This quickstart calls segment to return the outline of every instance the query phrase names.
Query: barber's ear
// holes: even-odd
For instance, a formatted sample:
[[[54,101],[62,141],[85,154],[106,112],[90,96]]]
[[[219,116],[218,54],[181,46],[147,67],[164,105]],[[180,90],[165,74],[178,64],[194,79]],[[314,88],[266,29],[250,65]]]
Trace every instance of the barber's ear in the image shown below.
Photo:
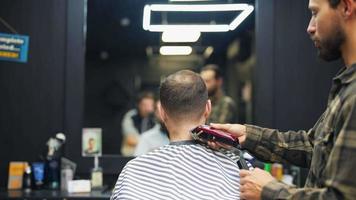
[[[206,104],[206,107],[204,115],[205,118],[208,118],[211,112],[211,102],[209,98]]]
[[[348,18],[354,14],[356,14],[355,11],[356,13],[356,2],[353,0],[342,0],[341,4],[344,17],[347,18]]]
[[[158,111],[161,119],[163,122],[166,122],[167,117],[165,112],[161,105],[160,101],[157,106]]]

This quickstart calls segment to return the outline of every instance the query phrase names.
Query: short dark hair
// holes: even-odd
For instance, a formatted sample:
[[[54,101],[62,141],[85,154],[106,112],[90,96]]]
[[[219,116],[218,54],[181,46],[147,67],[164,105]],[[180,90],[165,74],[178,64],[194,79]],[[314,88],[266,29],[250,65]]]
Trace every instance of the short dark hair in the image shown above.
[[[202,71],[206,71],[210,70],[214,71],[215,75],[215,79],[217,79],[222,78],[222,74],[221,70],[218,65],[214,64],[209,64],[205,66],[201,69],[201,73]]]
[[[341,1],[342,0],[328,0],[330,5],[332,8],[336,8],[338,6]]]
[[[160,98],[161,104],[165,112],[171,117],[175,119],[180,119],[183,117],[187,119],[191,119],[195,120],[200,118],[204,112],[208,98],[208,94],[206,86],[203,80],[200,75],[192,71],[188,70],[182,70],[170,75],[163,80],[160,87]]]
[[[147,98],[155,100],[154,95],[152,92],[146,91],[142,91],[144,92],[140,92],[137,97],[137,104],[139,104],[142,100]]]

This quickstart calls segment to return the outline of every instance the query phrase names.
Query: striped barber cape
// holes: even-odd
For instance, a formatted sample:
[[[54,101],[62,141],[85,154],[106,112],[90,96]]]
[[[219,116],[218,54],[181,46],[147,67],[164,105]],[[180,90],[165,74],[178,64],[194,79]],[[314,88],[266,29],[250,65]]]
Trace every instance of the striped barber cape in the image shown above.
[[[226,154],[210,149],[203,145],[199,144],[194,141],[182,141],[178,142],[171,142],[170,144],[157,149],[149,153],[138,157],[130,161],[124,168],[119,176],[111,197],[112,200],[123,199],[142,199],[146,200],[153,199],[162,199],[166,200],[171,199],[181,200],[185,199],[189,200],[198,199],[232,199],[236,200],[240,199],[239,169],[237,164],[238,156],[231,153]]]

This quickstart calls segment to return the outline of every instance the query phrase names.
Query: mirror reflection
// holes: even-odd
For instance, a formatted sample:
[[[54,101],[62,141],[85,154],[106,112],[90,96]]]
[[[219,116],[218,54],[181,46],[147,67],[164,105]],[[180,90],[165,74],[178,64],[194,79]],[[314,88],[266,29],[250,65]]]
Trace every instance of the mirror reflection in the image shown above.
[[[255,19],[253,12],[234,29],[220,32],[205,30],[189,30],[177,28],[157,32],[144,29],[144,9],[146,5],[159,4],[166,4],[173,5],[178,4],[169,1],[115,0],[88,0],[87,7],[86,64],[84,128],[102,128],[102,154],[117,154],[125,156],[140,155],[155,148],[169,143],[168,134],[156,111],[159,85],[163,77],[182,69],[190,69],[200,74],[205,82],[208,89],[213,110],[208,122],[249,123],[252,119],[252,88],[253,84],[251,73],[255,63],[254,33]],[[218,25],[231,23],[243,11],[211,12],[202,11],[192,12],[183,12],[151,11],[150,25],[184,25],[188,27],[193,24]],[[208,1],[204,4],[223,3],[233,4],[246,3],[253,6],[254,0],[238,1],[231,1]],[[203,2],[190,2],[195,6]]]

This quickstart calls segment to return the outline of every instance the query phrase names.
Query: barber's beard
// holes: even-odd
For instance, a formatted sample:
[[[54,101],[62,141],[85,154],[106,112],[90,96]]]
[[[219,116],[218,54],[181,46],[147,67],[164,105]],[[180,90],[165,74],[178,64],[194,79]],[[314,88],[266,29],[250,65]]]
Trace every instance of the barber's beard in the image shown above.
[[[329,61],[333,61],[339,59],[342,55],[341,50],[341,46],[345,41],[345,37],[346,39],[345,33],[339,25],[336,25],[335,29],[332,31],[328,38],[323,39],[325,40],[320,40],[320,47],[318,52],[318,56],[322,59],[329,62]]]
[[[216,94],[218,90],[218,88],[217,87],[213,87],[215,88],[210,88],[212,89],[208,90],[208,96],[210,97],[214,97]]]

